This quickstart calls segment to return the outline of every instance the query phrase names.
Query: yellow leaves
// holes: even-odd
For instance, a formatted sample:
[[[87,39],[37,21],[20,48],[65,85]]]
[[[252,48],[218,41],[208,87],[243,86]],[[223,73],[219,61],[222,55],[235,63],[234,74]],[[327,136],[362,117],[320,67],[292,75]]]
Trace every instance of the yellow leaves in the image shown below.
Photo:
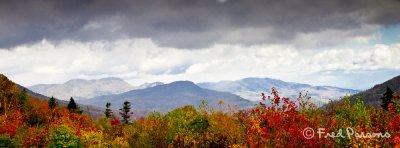
[[[103,140],[104,139],[103,134],[101,131],[82,131],[81,134],[81,140],[83,143],[85,147],[94,148],[100,148],[105,146],[105,144]]]
[[[121,137],[118,137],[113,140],[115,141],[112,141],[111,145],[112,147],[125,148],[129,148],[129,144],[125,138]]]
[[[357,137],[353,135],[352,134],[350,141],[350,145],[353,147],[374,147],[379,146],[378,141],[379,143],[379,139],[375,138],[363,138]],[[358,125],[351,129],[355,130],[354,131],[354,133],[358,133],[373,132],[377,132],[379,131],[375,131],[371,128],[362,127],[361,125]]]
[[[112,127],[111,126],[109,119],[108,120],[105,116],[101,116],[96,122],[96,125],[100,130],[105,131],[110,131]]]
[[[16,84],[11,81],[7,79],[8,78],[1,74],[0,75],[0,111],[4,112],[4,115],[8,115],[7,113],[12,109],[18,106],[18,102],[19,92],[21,91],[17,90]]]
[[[223,106],[224,104],[223,100],[219,100],[218,103],[219,106]]]

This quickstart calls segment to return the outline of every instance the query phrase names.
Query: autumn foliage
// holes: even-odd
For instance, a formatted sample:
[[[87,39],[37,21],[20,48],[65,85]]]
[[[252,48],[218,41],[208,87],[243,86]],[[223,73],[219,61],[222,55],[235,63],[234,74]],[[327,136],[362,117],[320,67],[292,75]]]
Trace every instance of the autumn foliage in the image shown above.
[[[123,122],[114,116],[102,117],[96,120],[92,119],[87,115],[69,111],[66,106],[55,106],[49,107],[49,101],[32,98],[28,96],[25,101],[20,101],[22,93],[16,86],[3,77],[0,81],[0,147],[374,147],[378,146],[385,147],[393,147],[400,146],[400,108],[397,102],[399,97],[394,94],[393,101],[389,104],[388,111],[365,106],[361,100],[350,101],[348,97],[340,104],[331,104],[328,109],[321,109],[310,103],[312,98],[302,94],[295,99],[286,98],[279,95],[278,91],[273,88],[271,94],[261,94],[259,103],[251,108],[243,110],[220,101],[218,110],[209,107],[206,101],[198,107],[190,106],[184,106],[163,114],[154,112],[145,117]],[[347,138],[346,127],[351,127],[354,133],[389,133],[391,137],[380,137],[358,138],[354,135]],[[305,137],[303,131],[307,128],[314,129],[314,137]],[[344,137],[326,137],[326,133],[337,133],[342,129]],[[324,128],[324,134],[320,138],[317,132],[317,128]]]

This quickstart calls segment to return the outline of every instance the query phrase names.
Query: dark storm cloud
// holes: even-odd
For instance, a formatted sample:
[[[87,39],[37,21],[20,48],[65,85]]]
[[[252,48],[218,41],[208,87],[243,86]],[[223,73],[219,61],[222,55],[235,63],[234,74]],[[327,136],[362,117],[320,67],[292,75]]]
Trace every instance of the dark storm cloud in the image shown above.
[[[292,40],[297,34],[302,33],[316,32],[328,29],[346,30],[360,28],[364,25],[388,25],[400,23],[400,2],[396,0],[281,0],[218,0],[124,0],[41,0],[33,1],[11,0],[1,0],[0,5],[0,47],[9,47],[24,43],[34,42],[44,38],[55,41],[67,39],[80,41],[107,40],[129,37],[152,38],[158,45],[175,47],[190,48],[204,47],[216,43],[237,43],[246,44],[269,43],[280,43]]]

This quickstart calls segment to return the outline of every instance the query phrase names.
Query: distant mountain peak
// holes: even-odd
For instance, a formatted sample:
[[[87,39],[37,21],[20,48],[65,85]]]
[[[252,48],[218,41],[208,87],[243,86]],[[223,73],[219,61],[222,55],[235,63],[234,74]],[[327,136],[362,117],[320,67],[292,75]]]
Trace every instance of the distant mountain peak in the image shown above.
[[[82,79],[72,79],[65,82],[64,84],[82,83],[95,82],[100,81],[104,82],[104,81],[108,82],[106,81],[117,81],[126,82],[123,79],[115,77],[104,77],[106,78],[94,79],[88,79],[90,80]]]
[[[196,87],[196,84],[194,82],[190,81],[177,81],[169,83],[171,85],[195,85]]]
[[[232,81],[223,81],[212,83],[200,83],[198,84],[200,87],[214,90],[229,92],[240,96],[243,98],[255,101],[260,99],[259,93],[263,92],[266,93],[270,93],[272,87],[274,87],[279,91],[282,96],[293,98],[293,97],[297,97],[298,93],[304,91],[308,91],[311,96],[317,101],[321,103],[325,103],[331,99],[335,100],[336,99],[340,99],[340,97],[345,95],[357,93],[359,91],[349,89],[345,89],[336,87],[322,86],[313,86],[308,84],[304,84],[291,82],[287,82],[277,79],[267,78],[263,78],[249,77],[251,78],[246,78],[238,80]]]
[[[83,79],[73,79],[66,82],[62,84],[41,84],[28,87],[32,90],[39,93],[49,96],[53,96],[57,98],[63,99],[65,100],[71,97],[78,99],[86,99],[98,96],[104,95],[122,93],[134,89],[130,84],[119,78],[111,77],[107,77],[107,78],[87,80]]]
[[[211,90],[201,88],[194,83],[190,81],[177,81],[170,83],[142,89],[137,89],[133,90],[123,93],[119,94],[107,95],[95,97],[91,99],[85,100],[79,100],[79,102],[86,104],[97,105],[101,105],[103,106],[106,102],[110,102],[116,106],[112,107],[118,107],[126,100],[131,102],[133,108],[140,110],[155,111],[153,110],[163,111],[167,111],[174,108],[186,105],[192,105],[197,106],[201,104],[203,100],[207,101],[210,105],[217,106],[219,100],[224,100],[225,103],[233,105],[238,105],[241,107],[253,106],[249,101],[244,99],[239,96],[230,93]]]
[[[80,83],[86,82],[89,80],[81,79],[73,79],[69,80],[62,84],[67,84]]]
[[[201,89],[200,87],[193,82],[191,81],[176,81],[168,84],[170,85],[168,86],[173,87],[180,87],[188,89],[190,88],[193,89]]]
[[[245,78],[238,80],[235,81],[242,81],[240,80],[244,81],[248,81],[261,80],[267,80],[278,81],[282,81],[282,80],[270,78],[264,77],[265,78],[251,77],[247,77],[249,78]]]
[[[104,78],[103,78],[97,80],[104,81],[125,81],[123,79],[116,77],[106,77]]]
[[[161,82],[155,82],[151,83],[145,82],[147,83],[144,83],[138,86],[137,89],[141,89],[153,87],[165,84]]]

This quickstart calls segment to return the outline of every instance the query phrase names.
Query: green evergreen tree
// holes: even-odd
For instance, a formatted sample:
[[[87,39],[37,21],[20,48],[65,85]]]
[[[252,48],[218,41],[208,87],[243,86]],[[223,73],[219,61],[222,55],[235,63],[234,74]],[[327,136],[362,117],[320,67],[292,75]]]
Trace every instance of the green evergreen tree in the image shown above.
[[[120,112],[121,110],[120,114],[122,118],[122,122],[126,124],[130,123],[129,122],[130,114],[133,114],[130,112],[131,106],[131,105],[129,101],[125,101],[123,104],[123,106],[120,110],[119,108]]]
[[[112,117],[112,113],[113,114],[111,109],[110,108],[111,104],[112,103],[108,102],[107,101],[106,106],[105,112],[104,112],[106,117],[108,118]]]
[[[382,99],[382,103],[381,106],[384,110],[388,110],[390,102],[391,103],[392,103],[393,93],[394,93],[388,86],[386,91],[380,99]]]
[[[51,109],[54,109],[57,105],[57,103],[54,97],[53,96],[48,100],[48,104]]]
[[[80,114],[84,111],[80,110],[79,106],[75,103],[74,99],[71,97],[67,107],[70,112],[76,112]]]

